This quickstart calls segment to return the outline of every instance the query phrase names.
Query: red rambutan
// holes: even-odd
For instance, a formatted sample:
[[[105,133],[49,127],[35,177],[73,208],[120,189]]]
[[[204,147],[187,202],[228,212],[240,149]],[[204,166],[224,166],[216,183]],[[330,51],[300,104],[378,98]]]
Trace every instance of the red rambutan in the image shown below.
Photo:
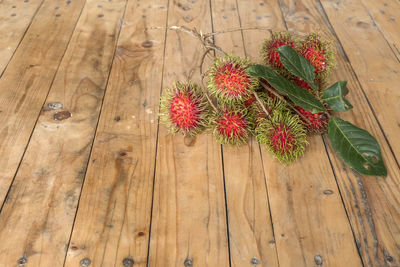
[[[315,68],[315,74],[322,76],[326,76],[335,65],[335,52],[333,47],[331,43],[326,41],[322,41],[320,35],[314,33],[307,36],[300,49],[300,54],[306,58]]]
[[[248,59],[242,59],[238,57],[230,56],[224,56],[226,57],[216,59],[209,73],[209,79],[207,88],[210,90],[211,94],[215,95],[221,102],[230,104],[239,102],[247,99],[258,85],[258,79],[249,75],[246,70],[251,63]]]
[[[292,114],[288,111],[283,111],[275,110],[270,118],[263,119],[256,129],[256,137],[260,144],[264,144],[268,150],[272,153],[274,157],[278,159],[281,163],[286,164],[296,160],[299,157],[304,154],[305,148],[307,144],[306,135],[306,131],[297,115]]]
[[[328,126],[329,118],[327,114],[323,112],[319,113],[312,114],[312,113],[305,110],[299,106],[295,107],[307,120],[301,117],[300,118],[304,125],[305,125],[309,132],[314,133],[322,133],[326,131]]]
[[[296,45],[296,41],[292,34],[290,34],[285,32],[277,32],[272,34],[271,38],[265,41],[264,42],[261,48],[261,57],[263,60],[264,64],[269,65],[273,67],[279,68],[283,68],[283,66],[280,60],[280,56],[278,51],[276,49],[282,46],[287,45],[293,47],[294,49]]]
[[[213,132],[215,137],[218,142],[222,144],[233,145],[239,145],[247,142],[249,136],[251,125],[244,112],[225,109],[221,114],[215,114],[215,117],[213,121]]]
[[[297,77],[294,77],[293,82],[303,89],[304,89],[310,92],[311,93],[313,93],[313,89],[309,86],[307,82]]]
[[[184,135],[195,135],[203,130],[206,124],[210,109],[208,102],[204,95],[196,84],[188,83],[181,83],[177,82],[172,89],[167,89],[161,98],[161,103],[160,114],[161,122],[168,126],[171,132],[178,132]]]

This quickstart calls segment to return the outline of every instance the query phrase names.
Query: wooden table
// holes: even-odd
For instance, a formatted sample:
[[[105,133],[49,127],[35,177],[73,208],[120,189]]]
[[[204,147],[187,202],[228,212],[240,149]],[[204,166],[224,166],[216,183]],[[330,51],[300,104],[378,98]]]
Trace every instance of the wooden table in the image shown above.
[[[186,266],[400,266],[400,2],[396,0],[223,0],[0,0],[0,204],[0,266]],[[332,81],[347,80],[350,93],[348,98],[355,108],[339,116],[371,132],[381,144],[384,160],[388,168],[388,178],[361,176],[345,166],[334,154],[327,140],[318,136],[312,137],[304,158],[287,167],[282,166],[254,141],[240,148],[220,147],[208,133],[192,139],[169,135],[166,128],[157,124],[160,92],[177,80],[199,82],[198,66],[204,50],[198,41],[187,35],[165,28],[184,25],[205,32],[237,30],[215,35],[215,43],[227,51],[257,60],[260,44],[270,35],[266,28],[303,33],[317,31],[333,40],[338,52],[338,68],[331,76]]]

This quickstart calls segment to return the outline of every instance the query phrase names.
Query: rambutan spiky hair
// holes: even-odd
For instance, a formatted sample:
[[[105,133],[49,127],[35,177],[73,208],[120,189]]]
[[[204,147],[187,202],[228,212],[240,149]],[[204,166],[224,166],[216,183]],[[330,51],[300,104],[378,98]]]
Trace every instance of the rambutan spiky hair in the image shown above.
[[[330,72],[336,65],[335,56],[335,50],[331,42],[322,40],[321,35],[314,33],[308,35],[302,44],[299,50],[301,55],[303,56],[314,66],[316,75],[320,77],[326,77]]]
[[[249,75],[246,70],[250,65],[251,63],[249,59],[227,55],[222,58],[216,58],[212,67],[209,73],[209,79],[207,87],[211,94],[218,98],[221,103],[228,104],[236,104],[248,98],[258,85],[258,79]]]
[[[170,130],[170,132],[175,133],[177,132],[186,135],[193,136],[201,132],[207,124],[210,112],[210,107],[204,94],[196,84],[190,82],[184,83],[176,82],[172,88],[166,90],[162,96],[160,102],[160,122],[166,125]]]
[[[281,62],[279,53],[276,49],[282,46],[286,45],[290,46],[294,48],[296,47],[297,39],[291,34],[287,32],[273,32],[270,39],[265,40],[261,48],[260,53],[263,63],[279,69],[283,69],[283,66]]]
[[[259,92],[258,94],[261,103],[257,101],[256,100],[254,96],[253,95],[254,101],[247,107],[249,111],[250,117],[255,119],[253,119],[255,125],[256,127],[259,123],[261,121],[267,117],[267,115],[264,110],[260,106],[260,104],[262,103],[267,112],[271,114],[274,112],[281,112],[285,111],[286,112],[290,110],[287,107],[285,102],[275,97],[271,97],[265,92]],[[249,100],[245,102],[249,102],[251,100]]]
[[[295,108],[308,120],[306,120],[301,117],[300,118],[303,123],[306,127],[309,132],[315,134],[320,134],[326,132],[329,121],[329,117],[328,116],[325,112],[312,114],[313,113],[309,112],[298,106]]]
[[[310,87],[308,83],[300,78],[299,78],[295,76],[292,76],[288,79],[290,80],[303,89],[314,95],[317,99],[320,99],[322,96],[326,85],[326,81],[325,77],[319,76],[315,79],[315,81],[318,87],[318,90],[314,90],[314,89]]]
[[[262,119],[256,129],[256,136],[259,143],[265,145],[268,151],[270,151],[277,160],[286,165],[296,160],[296,159],[304,154],[305,147],[308,143],[306,139],[306,131],[297,115],[295,115],[288,111],[275,111],[269,119],[267,118]]]
[[[245,108],[240,111],[225,108],[220,114],[215,113],[213,114],[212,123],[213,133],[217,141],[218,142],[224,145],[240,145],[246,143],[250,135],[251,123],[245,113]]]

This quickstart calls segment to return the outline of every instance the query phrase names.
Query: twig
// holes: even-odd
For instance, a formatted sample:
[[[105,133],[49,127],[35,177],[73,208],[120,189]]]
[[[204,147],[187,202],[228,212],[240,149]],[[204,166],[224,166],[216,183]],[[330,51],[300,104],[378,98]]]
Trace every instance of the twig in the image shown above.
[[[247,30],[267,30],[271,33],[272,33],[272,29],[271,28],[261,27],[253,26],[255,27],[248,27],[244,28],[238,27],[240,28],[234,28],[221,31],[214,32],[206,34],[203,35],[207,38],[208,38],[215,35],[226,33],[238,31]]]
[[[219,52],[224,55],[227,55],[227,53],[217,46],[211,41],[208,39],[213,35],[241,30],[254,29],[260,29],[259,27],[239,28],[230,29],[222,31],[212,33],[204,34],[200,31],[200,32],[195,29],[190,29],[184,26],[171,26],[166,29],[179,31],[186,33],[199,40],[203,45],[206,49],[205,53],[203,54],[202,59],[200,66],[200,72],[202,76],[202,84],[204,88],[203,78],[204,78],[202,69],[206,55],[212,50]],[[312,123],[302,114],[293,106],[280,95],[267,86],[261,82],[261,85],[267,90],[283,101],[294,111],[302,118],[307,122]],[[255,96],[258,103],[262,108],[268,117],[270,117],[270,113],[266,109],[259,98],[256,92],[254,92],[254,96]],[[218,110],[211,100],[207,92],[205,90],[204,92],[210,104],[217,113]],[[165,29],[164,27],[154,27],[151,29]],[[264,28],[271,32],[273,31],[268,28]]]
[[[261,82],[260,83],[265,90],[266,88],[266,90],[274,95],[284,102],[285,102],[286,106],[287,105],[294,111],[309,124],[311,124],[311,122],[302,114],[291,104],[283,97],[272,89],[273,88],[268,87],[265,83]]]
[[[227,55],[220,47],[216,46],[213,42],[208,39],[210,37],[209,34],[203,34],[200,30],[200,32],[195,29],[190,29],[184,26],[171,26],[166,29],[171,30],[173,30],[182,32],[186,33],[199,40],[203,45],[206,49],[212,49],[224,55]],[[153,27],[149,29],[165,29],[165,27]]]
[[[254,91],[253,93],[258,103],[263,110],[265,112],[268,117],[270,117],[271,113],[267,111],[267,110],[261,100],[256,92]]]
[[[205,58],[210,51],[212,51],[211,47],[210,49],[209,47],[204,53],[202,57],[201,62],[199,67],[200,71],[202,87],[205,89],[203,91],[209,103],[214,110],[214,111],[218,113],[218,109],[217,108],[212,101],[212,100],[209,95],[207,91],[207,89],[205,85],[204,84],[204,78],[205,76],[203,72],[203,67],[205,59]]]

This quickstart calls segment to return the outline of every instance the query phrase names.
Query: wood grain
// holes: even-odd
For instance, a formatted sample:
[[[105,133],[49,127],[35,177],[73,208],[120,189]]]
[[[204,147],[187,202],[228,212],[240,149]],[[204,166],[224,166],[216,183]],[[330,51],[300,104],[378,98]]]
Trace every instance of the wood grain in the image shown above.
[[[231,262],[231,266],[250,266],[252,262],[257,263],[261,266],[278,266],[278,261],[274,235],[269,206],[262,161],[258,143],[253,137],[248,144],[238,147],[223,146],[223,152],[224,172],[228,214],[229,236]],[[212,1],[211,6],[213,22],[213,28],[215,32],[233,28],[240,28],[240,24],[236,1],[233,0],[229,1]],[[237,56],[244,57],[245,53],[243,45],[243,38],[240,30],[229,33],[219,34],[215,36],[216,45],[220,46],[226,53],[232,53]],[[267,27],[270,25],[266,24],[263,26]]]
[[[289,166],[283,166],[275,160],[263,149],[263,159],[271,210],[279,261],[280,266],[313,266],[322,261],[323,266],[362,266],[361,262],[338,190],[332,170],[321,139],[317,137],[309,139],[310,144],[307,149],[305,156]],[[239,13],[243,26],[263,26],[263,21],[275,18],[277,22],[275,30],[283,30],[284,26],[279,5],[275,2],[264,2],[253,2],[251,7],[248,3],[239,3]],[[258,50],[254,47],[260,47],[262,41],[270,36],[257,34],[250,30],[243,32],[247,54],[253,58],[258,58]]]
[[[30,0],[32,1],[18,0],[14,1],[8,0],[0,2],[0,77],[21,41],[27,30],[32,20],[44,0]]]
[[[78,200],[97,123],[103,96],[119,31],[118,25],[123,14],[126,0],[103,1],[88,0],[86,4],[62,61],[31,139],[0,217],[0,239],[8,242],[0,242],[0,266],[14,266],[19,259],[24,258],[27,262],[26,266],[63,266]],[[63,108],[51,109],[60,104]]]
[[[2,204],[20,162],[36,121],[39,115],[60,62],[63,56],[84,4],[85,0],[76,0],[67,5],[64,0],[48,0],[43,3],[7,68],[0,80],[0,155],[8,155],[0,158],[0,200]]]
[[[225,208],[221,152],[220,147],[209,134],[200,135],[193,140],[185,140],[181,135],[171,136],[165,127],[161,126],[159,132],[159,141],[158,145],[151,232],[149,266],[189,266],[190,261],[194,266],[229,266],[226,213]],[[168,31],[166,45],[163,87],[172,86],[173,81],[186,81],[190,79],[199,83],[199,66],[202,54],[204,50],[198,41],[183,33]],[[191,28],[195,27],[205,32],[211,32],[211,22],[209,1],[205,0],[200,1],[184,2],[170,1],[169,5],[168,26],[177,25],[184,25]]]
[[[305,0],[301,1],[282,1],[281,6],[289,30],[298,32],[302,34],[318,30],[327,38],[333,40],[338,53],[337,57],[338,67],[331,76],[331,83],[340,80],[347,80],[350,91],[348,98],[355,108],[345,113],[338,114],[342,118],[350,121],[361,127],[366,129],[376,137],[382,148],[384,158],[389,169],[388,179],[361,177],[344,165],[336,156],[331,147],[329,147],[329,156],[334,167],[337,180],[342,198],[344,202],[353,230],[361,257],[365,266],[382,266],[386,264],[385,258],[390,255],[388,251],[397,251],[391,244],[398,242],[395,235],[391,234],[398,231],[398,216],[390,216],[389,214],[400,214],[397,207],[398,199],[391,197],[397,195],[399,179],[400,175],[396,162],[373,114],[369,107],[356,76],[352,68],[325,15],[321,6],[313,1]],[[379,212],[371,213],[377,209],[376,205],[383,202],[388,203],[379,207]],[[385,227],[379,227],[382,223]],[[367,190],[373,192],[368,194]]]
[[[387,179],[379,178],[361,177],[343,164],[336,156],[331,147],[329,147],[329,154],[336,173],[337,180],[355,236],[359,251],[365,266],[381,266],[385,265],[396,266],[399,257],[398,250],[394,244],[398,243],[399,219],[398,199],[399,181],[400,174],[396,162],[373,114],[369,107],[359,82],[338,42],[335,43],[339,52],[338,59],[339,67],[332,76],[332,80],[347,80],[350,91],[349,99],[355,108],[351,111],[339,115],[343,118],[350,121],[361,127],[366,129],[376,137],[381,146],[384,159],[388,168],[388,175]],[[321,6],[313,6],[315,2],[309,1],[296,2],[297,15],[293,15],[288,23],[289,29],[293,24],[302,32],[318,28],[331,39],[335,39],[335,35],[330,26]],[[294,14],[293,5],[286,5],[287,13]],[[307,16],[307,21],[301,21],[303,16]],[[304,14],[300,18],[299,13]]]
[[[157,116],[162,76],[165,30],[149,29],[153,27],[165,27],[167,16],[167,1],[154,1],[143,3],[136,1],[128,1],[117,49],[112,68],[93,149],[91,156],[68,252],[65,266],[78,266],[82,259],[90,259],[93,266],[122,266],[123,262],[133,261],[135,266],[146,266],[147,260],[154,173],[157,133]]]
[[[400,2],[395,0],[381,1],[366,0],[362,0],[362,3],[373,21],[376,25],[381,33],[385,38],[388,44],[400,62],[400,31],[399,27],[400,17]]]
[[[364,8],[359,7],[363,4],[358,0],[346,0],[337,3],[333,1],[321,1],[323,7],[341,43],[363,89],[389,142],[398,161],[400,158],[400,140],[398,136],[400,128],[400,96],[398,92],[397,87],[400,82],[400,64],[384,37],[375,26],[369,15]]]

